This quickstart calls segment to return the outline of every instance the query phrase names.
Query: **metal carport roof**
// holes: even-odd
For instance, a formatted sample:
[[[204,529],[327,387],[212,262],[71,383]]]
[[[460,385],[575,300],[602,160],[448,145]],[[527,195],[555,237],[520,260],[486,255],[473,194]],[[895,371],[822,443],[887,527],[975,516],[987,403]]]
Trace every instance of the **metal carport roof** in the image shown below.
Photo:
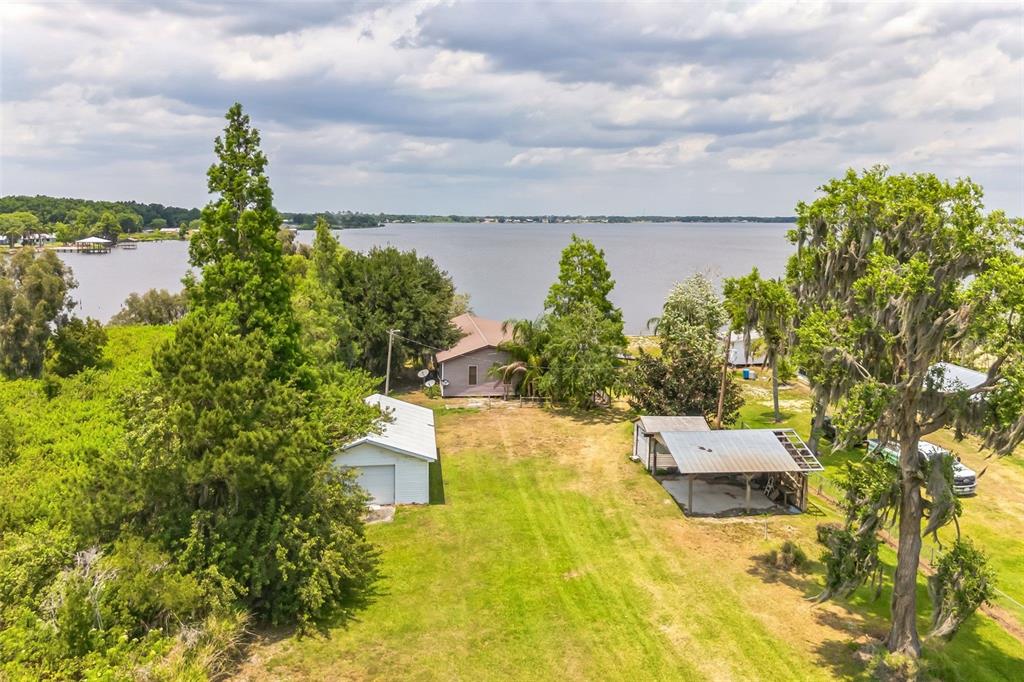
[[[823,470],[822,466],[795,432],[791,429],[752,429],[746,430],[690,431],[662,432],[656,436],[669,451],[676,463],[680,474],[718,474],[791,472],[804,473]]]

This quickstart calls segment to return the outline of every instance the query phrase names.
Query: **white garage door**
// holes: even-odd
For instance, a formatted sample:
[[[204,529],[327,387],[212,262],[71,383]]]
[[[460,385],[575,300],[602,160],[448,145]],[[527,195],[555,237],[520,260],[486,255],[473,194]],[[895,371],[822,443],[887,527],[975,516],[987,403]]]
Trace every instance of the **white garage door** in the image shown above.
[[[368,465],[355,467],[358,473],[358,483],[371,495],[373,504],[394,504],[395,498],[395,465]]]

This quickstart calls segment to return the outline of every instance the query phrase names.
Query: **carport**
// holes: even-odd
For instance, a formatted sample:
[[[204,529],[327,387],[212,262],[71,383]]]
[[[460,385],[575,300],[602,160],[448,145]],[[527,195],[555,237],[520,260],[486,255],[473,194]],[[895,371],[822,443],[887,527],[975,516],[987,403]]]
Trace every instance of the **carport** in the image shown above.
[[[748,429],[709,431],[663,431],[651,435],[667,452],[674,463],[677,476],[664,480],[663,484],[689,515],[723,515],[792,507],[806,512],[808,500],[808,474],[824,469],[793,429]]]

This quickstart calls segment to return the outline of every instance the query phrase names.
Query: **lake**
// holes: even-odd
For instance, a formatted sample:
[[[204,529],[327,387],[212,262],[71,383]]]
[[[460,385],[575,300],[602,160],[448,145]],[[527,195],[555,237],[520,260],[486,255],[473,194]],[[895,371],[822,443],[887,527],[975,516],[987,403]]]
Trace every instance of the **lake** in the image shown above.
[[[616,285],[610,297],[623,310],[627,334],[644,333],[647,319],[659,314],[663,300],[674,283],[696,272],[707,272],[714,279],[745,274],[756,265],[765,276],[780,276],[794,247],[784,237],[791,224],[723,223],[535,224],[420,223],[391,225],[381,228],[335,231],[336,236],[346,247],[364,252],[375,246],[391,246],[429,256],[450,273],[458,290],[468,292],[476,315],[498,320],[539,315],[547,290],[558,274],[558,257],[574,232],[592,241],[604,251]],[[138,249],[99,255],[60,253],[60,257],[71,266],[80,285],[72,294],[80,304],[79,313],[105,321],[118,311],[127,294],[159,288],[177,291],[188,266],[186,241],[141,243]],[[314,233],[310,231],[299,232],[299,241],[310,242]]]

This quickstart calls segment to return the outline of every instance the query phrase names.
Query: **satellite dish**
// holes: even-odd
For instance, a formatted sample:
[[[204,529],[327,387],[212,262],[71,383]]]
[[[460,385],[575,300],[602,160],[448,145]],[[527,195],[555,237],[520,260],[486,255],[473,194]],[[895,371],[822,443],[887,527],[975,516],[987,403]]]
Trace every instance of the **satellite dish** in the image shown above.
[[[447,380],[443,380],[440,382],[442,386],[446,387],[450,385],[448,384],[451,383]]]
[[[430,369],[422,369],[417,373],[417,377],[421,379],[425,379],[430,373]]]
[[[432,379],[425,381],[424,385],[429,388],[430,387],[434,386],[436,383],[436,381]]]

